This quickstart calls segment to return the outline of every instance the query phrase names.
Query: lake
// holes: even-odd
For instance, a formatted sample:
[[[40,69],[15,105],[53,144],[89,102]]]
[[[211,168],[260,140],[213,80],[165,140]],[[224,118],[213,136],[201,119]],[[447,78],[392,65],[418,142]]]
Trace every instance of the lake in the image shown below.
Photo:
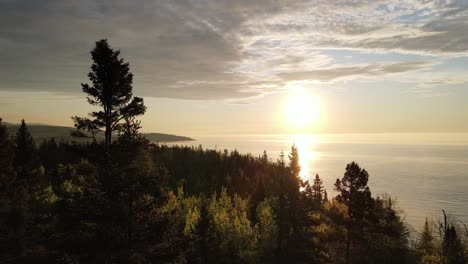
[[[287,155],[292,144],[297,145],[300,157],[301,175],[304,179],[311,179],[317,172],[323,180],[330,198],[336,194],[333,190],[333,185],[337,178],[342,178],[347,162],[355,161],[369,172],[369,185],[374,196],[385,193],[389,194],[396,199],[398,207],[402,210],[406,221],[415,229],[420,229],[426,217],[441,220],[442,208],[454,219],[468,224],[468,134],[314,134],[312,135],[231,135],[225,136],[201,137],[194,141],[175,144],[194,146],[202,145],[204,149],[232,150],[236,149],[241,153],[250,153],[258,157],[265,149],[270,159],[277,160],[282,150]]]

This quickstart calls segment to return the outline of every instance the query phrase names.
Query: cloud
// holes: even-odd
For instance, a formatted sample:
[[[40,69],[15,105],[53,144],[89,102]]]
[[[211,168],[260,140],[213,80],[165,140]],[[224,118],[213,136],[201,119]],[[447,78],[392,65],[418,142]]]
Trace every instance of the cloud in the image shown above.
[[[437,89],[433,87],[417,86],[416,86],[403,91],[403,93],[414,94],[418,95],[422,97],[428,98],[439,97],[448,96],[450,93],[448,91],[440,90],[442,89]]]
[[[372,50],[383,52],[391,51],[404,53],[427,54],[433,55],[442,54],[468,54],[468,28],[466,24],[468,17],[468,1],[424,1],[420,0],[406,1],[349,1],[331,0],[329,1],[316,1],[313,6],[287,14],[272,17],[265,22],[256,21],[263,25],[252,37],[258,40],[264,39],[282,41],[293,39],[320,48],[334,48]],[[288,35],[280,38],[280,33]]]
[[[340,67],[320,69],[308,71],[294,71],[278,74],[283,79],[289,81],[293,81],[308,80],[322,82],[328,82],[346,79],[361,78],[377,77],[385,75],[417,70],[425,68],[430,63],[424,62],[402,62],[404,63],[385,64],[378,64],[346,66]]]
[[[89,52],[97,39],[108,38],[112,46],[121,50],[124,58],[128,61],[135,76],[135,95],[203,100],[239,99],[258,96],[283,90],[287,81],[308,78],[325,82],[345,78],[381,76],[431,67],[431,63],[395,61],[391,63],[376,62],[365,64],[344,65],[326,51],[358,49],[362,52],[429,54],[436,57],[468,54],[468,10],[468,3],[463,0],[430,1],[420,0],[287,0],[283,1],[269,0],[191,0],[169,1],[162,0],[114,1],[49,1],[43,2],[2,0],[0,7],[0,91],[42,91],[81,94],[80,83],[87,81],[86,75],[91,64]]]

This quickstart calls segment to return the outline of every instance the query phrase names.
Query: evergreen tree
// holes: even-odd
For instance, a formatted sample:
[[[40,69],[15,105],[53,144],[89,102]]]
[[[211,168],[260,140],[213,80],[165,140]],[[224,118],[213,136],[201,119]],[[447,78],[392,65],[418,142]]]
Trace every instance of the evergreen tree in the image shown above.
[[[442,251],[443,259],[445,263],[444,264],[466,264],[465,253],[465,249],[458,234],[454,224],[449,223],[447,216],[443,209],[444,221],[439,224],[439,230],[441,234],[442,240]]]
[[[16,173],[15,179],[11,182],[10,189],[11,194],[10,203],[7,219],[7,224],[11,230],[9,243],[11,247],[11,251],[16,256],[18,261],[22,261],[21,259],[26,253],[34,255],[36,249],[34,246],[38,244],[47,245],[44,241],[50,233],[48,229],[51,228],[51,211],[56,199],[55,195],[51,188],[46,181],[43,167],[40,164],[38,153],[32,136],[24,120],[23,120],[14,138],[14,158],[13,162]]]
[[[91,71],[88,76],[93,85],[86,84],[82,84],[82,89],[84,93],[88,94],[87,99],[90,104],[102,107],[102,110],[93,112],[88,115],[92,118],[72,117],[75,123],[76,128],[90,131],[94,137],[97,131],[104,129],[105,135],[105,146],[109,146],[112,141],[112,136],[113,132],[121,130],[121,121],[125,119],[144,114],[146,108],[141,97],[133,97],[132,90],[133,75],[130,71],[129,64],[124,62],[124,60],[119,58],[120,51],[114,51],[109,45],[106,39],[96,41],[96,46],[91,52],[93,63],[91,67]]]
[[[261,155],[260,159],[263,164],[267,164],[268,162],[268,156],[266,150],[264,150],[262,156]]]
[[[8,132],[6,126],[2,123],[2,119],[0,117],[0,206],[4,205],[7,201],[10,194],[8,189],[14,180],[14,176],[13,163],[14,153],[12,143],[9,137]]]
[[[38,163],[37,150],[32,136],[28,129],[27,125],[23,119],[19,128],[14,138],[15,153],[14,160],[14,165],[17,171],[18,175],[18,180],[28,182],[32,180],[33,175],[32,171],[38,167]]]
[[[362,230],[365,224],[365,218],[371,209],[372,205],[372,200],[370,190],[367,185],[369,176],[366,170],[361,168],[357,163],[353,162],[346,166],[346,170],[342,179],[337,179],[335,185],[335,190],[340,193],[335,197],[337,201],[344,204],[348,209],[349,219],[346,224],[347,235],[346,240],[346,247],[345,256],[346,264],[353,263],[351,260],[351,251],[355,240],[359,240],[358,237],[362,237]]]
[[[428,220],[426,217],[422,233],[421,234],[417,245],[417,249],[418,253],[422,256],[429,255],[435,255],[436,253],[435,243],[433,235],[433,231],[429,224]]]
[[[275,257],[274,253],[277,248],[277,242],[278,228],[276,216],[277,206],[278,202],[276,198],[265,198],[257,207],[256,213],[258,221],[259,231],[259,242],[261,258],[263,263],[269,262],[269,263],[273,262]]]
[[[406,263],[410,258],[408,242],[409,236],[409,232],[405,224],[395,209],[394,201],[392,200],[390,196],[384,194],[382,197],[377,197],[375,200],[371,210],[365,220],[366,225],[364,227],[361,231],[364,235],[363,245],[361,245],[365,250],[365,255],[358,258],[359,263]]]
[[[9,236],[12,230],[16,225],[11,220],[11,209],[13,202],[15,192],[13,184],[15,179],[15,174],[13,168],[13,161],[14,153],[11,140],[10,140],[6,126],[2,123],[2,119],[0,117],[0,259],[7,261],[13,256],[11,251],[15,248],[11,247],[12,241]]]
[[[316,174],[312,188],[313,196],[314,201],[319,204],[320,204],[324,201],[323,196],[325,191],[323,186],[323,182],[319,176],[320,175]]]
[[[299,179],[301,170],[299,159],[299,155],[297,147],[294,144],[291,148],[289,155],[289,167],[291,175],[292,178]]]

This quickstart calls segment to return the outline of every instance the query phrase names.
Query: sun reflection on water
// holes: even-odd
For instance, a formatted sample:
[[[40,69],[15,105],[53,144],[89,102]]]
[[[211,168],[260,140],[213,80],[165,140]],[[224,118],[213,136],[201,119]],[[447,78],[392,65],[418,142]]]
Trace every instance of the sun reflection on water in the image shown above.
[[[312,166],[314,162],[318,159],[319,153],[314,150],[320,142],[318,136],[311,134],[291,134],[287,140],[293,144],[295,144],[298,150],[299,158],[299,163],[301,167],[300,177],[304,180],[310,180],[312,177]]]

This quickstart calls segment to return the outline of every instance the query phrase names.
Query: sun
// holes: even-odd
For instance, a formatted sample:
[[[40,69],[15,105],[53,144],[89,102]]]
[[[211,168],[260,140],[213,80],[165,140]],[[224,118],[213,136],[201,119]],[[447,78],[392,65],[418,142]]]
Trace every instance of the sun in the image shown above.
[[[318,125],[317,124],[320,118],[320,106],[319,101],[317,97],[309,94],[301,93],[294,93],[289,96],[286,101],[284,107],[284,118],[288,126],[295,129],[303,129],[310,128],[314,125]]]

